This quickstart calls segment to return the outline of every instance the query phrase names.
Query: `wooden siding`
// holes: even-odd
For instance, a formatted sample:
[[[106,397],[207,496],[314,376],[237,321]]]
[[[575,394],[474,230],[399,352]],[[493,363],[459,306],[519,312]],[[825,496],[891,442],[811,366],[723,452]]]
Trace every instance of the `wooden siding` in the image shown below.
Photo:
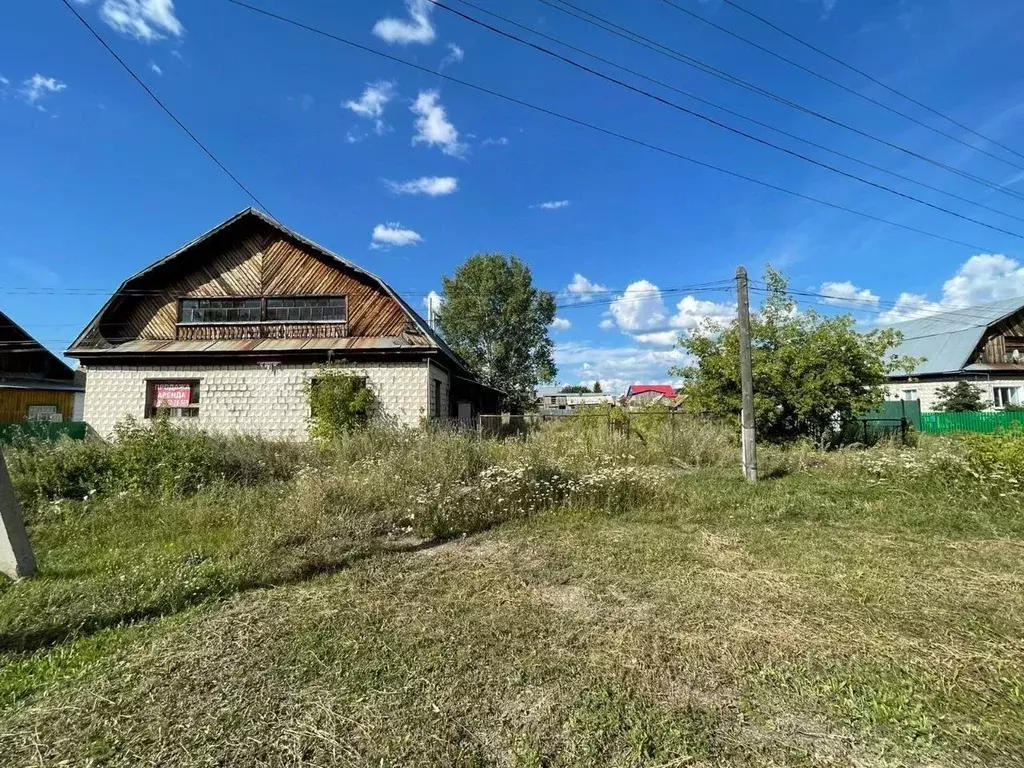
[[[208,338],[178,334],[178,299],[185,297],[237,297],[346,295],[348,305],[348,321],[340,335],[363,337],[400,336],[407,327],[407,317],[401,306],[372,281],[259,222],[255,225],[230,229],[133,283],[102,324],[103,335],[115,344],[131,340],[172,340],[178,338]],[[323,338],[326,332],[302,325],[309,330],[309,338]],[[219,338],[251,338],[226,331]],[[282,338],[297,338],[293,334]]]
[[[1024,310],[1008,318],[990,329],[972,358],[971,362],[1001,364],[1009,362],[1006,358],[1007,350],[1006,337],[1024,337]]]
[[[0,389],[0,424],[20,424],[27,420],[29,405],[56,405],[65,421],[71,420],[73,416],[73,401],[74,393],[70,391],[62,391],[19,389]]]

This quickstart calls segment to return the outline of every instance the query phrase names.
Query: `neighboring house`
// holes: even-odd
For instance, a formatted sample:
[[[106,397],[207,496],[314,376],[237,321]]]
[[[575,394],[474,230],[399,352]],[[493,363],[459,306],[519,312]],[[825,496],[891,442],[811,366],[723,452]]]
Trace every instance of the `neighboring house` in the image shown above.
[[[537,387],[535,391],[536,403],[538,410],[543,413],[570,413],[581,407],[605,404],[614,404],[618,398],[614,393],[564,393],[561,386]]]
[[[997,409],[1010,405],[1024,405],[1024,298],[1015,298],[937,314],[890,326],[903,334],[903,341],[892,353],[923,359],[909,375],[905,370],[890,375],[889,394],[890,399],[920,400],[922,412],[934,411],[937,403],[937,388],[963,380],[969,381],[981,389],[983,398]]]
[[[76,381],[76,373],[68,366],[4,314],[0,312],[0,424],[18,424],[30,422],[74,421],[76,405],[81,403],[84,386]]]
[[[310,414],[306,389],[316,377],[318,364],[334,361],[362,378],[375,393],[384,416],[400,425],[415,426],[427,419],[459,419],[470,424],[477,414],[497,412],[499,392],[480,383],[430,326],[386,282],[250,208],[125,281],[71,346],[67,354],[80,360],[88,373],[84,418],[100,436],[109,436],[117,423],[130,416],[140,421],[162,415],[213,431],[257,434],[273,438],[304,439]]]
[[[626,405],[646,405],[654,402],[669,401],[674,401],[677,395],[675,389],[669,385],[647,385],[635,384],[630,386],[625,397]]]

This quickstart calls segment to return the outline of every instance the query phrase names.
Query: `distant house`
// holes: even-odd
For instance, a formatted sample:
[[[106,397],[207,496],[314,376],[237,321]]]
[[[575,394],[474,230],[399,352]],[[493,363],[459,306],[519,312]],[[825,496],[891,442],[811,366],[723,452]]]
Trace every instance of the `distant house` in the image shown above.
[[[666,400],[674,401],[677,393],[673,387],[669,385],[649,385],[635,384],[630,386],[625,397],[626,405],[643,405]]]
[[[582,393],[568,393],[562,392],[562,385],[537,387],[535,391],[535,403],[540,413],[551,412],[570,413],[581,407],[592,406],[604,404],[614,404],[618,398],[614,393],[594,392]]]
[[[0,312],[0,424],[19,424],[30,422],[72,421],[80,409],[84,387],[78,380],[73,370],[4,314]]]
[[[998,409],[1011,405],[1024,405],[1024,298],[1015,298],[931,315],[891,326],[903,334],[903,342],[893,353],[924,359],[912,372],[898,371],[889,376],[889,395],[891,399],[919,400],[923,411],[934,411],[937,403],[937,388],[961,381],[969,381],[981,389],[983,398],[991,402],[993,408]]]
[[[345,367],[374,391],[384,416],[398,424],[414,426],[425,420],[459,419],[470,424],[477,414],[497,412],[500,393],[482,384],[425,321],[383,280],[252,209],[247,209],[125,281],[67,351],[88,370],[84,420],[101,436],[110,435],[115,424],[129,416],[142,421],[162,415],[213,431],[257,434],[273,438],[304,439],[310,412],[307,389],[317,376],[318,365],[331,361]]]

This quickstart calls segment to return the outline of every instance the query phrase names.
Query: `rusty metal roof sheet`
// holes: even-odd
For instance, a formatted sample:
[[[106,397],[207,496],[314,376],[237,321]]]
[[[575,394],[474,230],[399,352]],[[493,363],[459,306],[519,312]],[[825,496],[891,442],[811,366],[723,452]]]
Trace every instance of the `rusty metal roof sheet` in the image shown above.
[[[355,337],[351,338],[313,339],[218,340],[212,341],[163,341],[143,340],[127,342],[111,349],[117,353],[142,354],[255,354],[306,351],[351,350],[379,351],[416,350],[428,351],[436,348],[431,345],[411,344],[398,337]]]

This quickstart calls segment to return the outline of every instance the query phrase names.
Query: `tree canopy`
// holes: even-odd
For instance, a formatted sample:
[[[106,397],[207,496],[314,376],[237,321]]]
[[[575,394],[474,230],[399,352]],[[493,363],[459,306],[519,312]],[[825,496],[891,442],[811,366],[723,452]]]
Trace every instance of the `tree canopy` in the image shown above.
[[[985,410],[988,404],[983,398],[981,390],[974,385],[966,381],[960,381],[952,386],[948,385],[937,388],[936,393],[937,399],[936,410],[947,412],[977,412]]]
[[[808,436],[820,441],[840,422],[878,406],[884,398],[887,373],[894,370],[912,370],[918,361],[888,354],[902,337],[892,329],[877,329],[862,333],[855,330],[855,321],[850,315],[826,316],[811,309],[799,311],[787,292],[788,283],[781,273],[769,268],[766,272],[767,294],[758,311],[751,313],[750,324],[755,419],[759,436],[776,441]],[[735,320],[725,327],[708,324],[680,340],[680,346],[692,355],[693,363],[673,369],[671,373],[685,380],[682,395],[688,409],[720,416],[736,416],[741,410],[738,324]]]
[[[562,387],[561,393],[570,394],[582,394],[591,393],[592,391],[587,385],[567,385]]]
[[[437,317],[438,327],[448,343],[484,382],[505,392],[509,407],[524,408],[532,402],[534,389],[538,383],[553,381],[556,373],[549,327],[555,316],[554,294],[534,288],[530,268],[517,257],[496,253],[473,255],[457,269],[452,277],[443,276],[443,298]]]

